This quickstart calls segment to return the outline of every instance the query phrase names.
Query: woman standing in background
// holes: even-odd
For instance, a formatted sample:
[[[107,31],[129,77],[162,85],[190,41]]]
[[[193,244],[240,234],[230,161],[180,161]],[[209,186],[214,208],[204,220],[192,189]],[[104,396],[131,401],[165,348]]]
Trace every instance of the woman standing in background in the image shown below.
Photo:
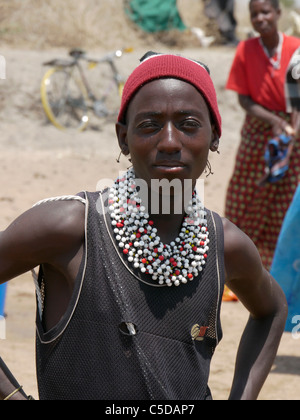
[[[241,42],[238,47],[227,85],[227,89],[237,91],[240,105],[247,113],[243,127],[241,143],[238,152],[234,172],[228,189],[226,203],[226,216],[249,236],[254,242],[258,248],[266,268],[270,268],[283,219],[295,193],[300,177],[300,140],[296,133],[295,122],[295,114],[287,113],[285,90],[286,73],[292,56],[300,46],[300,39],[283,35],[278,29],[278,22],[281,15],[279,0],[250,0],[250,16],[254,30],[259,33],[260,37]],[[284,163],[289,168],[284,177],[276,182],[267,182],[261,185],[260,181],[265,175],[265,149],[269,140],[283,134],[292,136],[294,142],[290,145],[288,154]]]

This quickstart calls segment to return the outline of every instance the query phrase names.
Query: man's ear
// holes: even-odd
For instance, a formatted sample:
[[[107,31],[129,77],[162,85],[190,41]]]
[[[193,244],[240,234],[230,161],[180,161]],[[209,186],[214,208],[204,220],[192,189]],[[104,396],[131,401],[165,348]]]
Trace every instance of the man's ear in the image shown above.
[[[213,152],[217,152],[219,148],[219,141],[220,143],[219,135],[218,135],[215,127],[213,124],[212,129],[212,137],[211,141],[210,150]]]
[[[125,156],[128,156],[130,154],[128,146],[127,137],[127,129],[128,129],[127,125],[119,122],[117,122],[116,125],[116,132],[118,140],[119,145],[122,152]]]

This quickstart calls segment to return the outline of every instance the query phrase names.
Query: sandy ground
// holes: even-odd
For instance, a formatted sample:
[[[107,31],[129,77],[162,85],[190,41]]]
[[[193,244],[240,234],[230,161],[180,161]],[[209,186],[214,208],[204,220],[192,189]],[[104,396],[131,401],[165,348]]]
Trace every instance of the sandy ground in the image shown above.
[[[119,170],[126,169],[127,163],[124,158],[119,166],[116,162],[118,151],[113,122],[102,122],[92,115],[90,127],[84,133],[65,133],[59,131],[47,122],[42,110],[39,95],[39,86],[44,70],[41,65],[43,61],[66,54],[64,50],[54,50],[45,52],[5,49],[0,52],[6,59],[6,80],[0,80],[0,119],[1,123],[0,148],[0,177],[1,181],[0,200],[0,230],[2,230],[19,215],[41,199],[53,196],[76,193],[82,190],[95,190],[98,181],[103,178],[115,178]],[[234,53],[233,49],[215,47],[211,49],[197,49],[181,51],[185,55],[200,59],[209,65],[218,93],[223,122],[224,135],[221,142],[220,155],[215,154],[210,157],[214,175],[205,180],[205,205],[222,215],[226,189],[233,167],[243,115],[237,104],[235,94],[223,90]],[[0,354],[29,393],[38,398],[35,375],[34,325],[35,311],[34,289],[30,274],[26,274],[9,283],[6,308],[6,340],[0,340]],[[227,303],[223,305],[222,316],[224,338],[217,350],[212,365],[210,383],[214,398],[218,400],[227,400],[233,375],[235,357],[240,337],[248,316],[247,312],[240,303]],[[274,366],[261,394],[260,398],[269,400],[292,399],[297,400],[300,396],[300,342],[292,338],[291,334],[285,333]],[[129,74],[145,51],[138,50],[120,60],[119,67],[124,75]],[[94,55],[100,55],[103,51],[94,51]]]

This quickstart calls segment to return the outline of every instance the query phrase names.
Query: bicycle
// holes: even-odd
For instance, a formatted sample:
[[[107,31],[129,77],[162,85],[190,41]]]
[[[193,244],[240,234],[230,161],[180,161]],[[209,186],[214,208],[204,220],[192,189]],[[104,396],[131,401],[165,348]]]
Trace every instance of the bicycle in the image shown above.
[[[123,53],[128,53],[132,51],[131,47],[123,50],[118,50],[111,53],[107,54],[99,59],[89,58],[83,50],[78,49],[74,49],[69,52],[71,59],[55,59],[42,64],[51,67],[44,76],[41,83],[41,98],[43,107],[46,114],[51,123],[57,128],[62,130],[69,129],[74,129],[82,131],[86,128],[89,122],[89,114],[91,110],[98,118],[105,118],[117,114],[124,85],[125,80],[120,74],[115,64],[115,60],[122,57]],[[102,86],[97,90],[98,96],[95,95],[88,81],[84,67],[84,61],[90,70],[101,64],[102,71],[97,80]]]

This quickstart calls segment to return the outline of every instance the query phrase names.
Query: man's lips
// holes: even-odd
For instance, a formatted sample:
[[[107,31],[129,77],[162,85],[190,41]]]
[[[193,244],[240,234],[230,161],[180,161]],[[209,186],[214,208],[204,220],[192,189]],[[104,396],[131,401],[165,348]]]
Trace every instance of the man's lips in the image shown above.
[[[163,168],[183,168],[187,166],[182,162],[178,161],[166,160],[168,161],[161,161],[157,162],[153,165],[154,167]]]

